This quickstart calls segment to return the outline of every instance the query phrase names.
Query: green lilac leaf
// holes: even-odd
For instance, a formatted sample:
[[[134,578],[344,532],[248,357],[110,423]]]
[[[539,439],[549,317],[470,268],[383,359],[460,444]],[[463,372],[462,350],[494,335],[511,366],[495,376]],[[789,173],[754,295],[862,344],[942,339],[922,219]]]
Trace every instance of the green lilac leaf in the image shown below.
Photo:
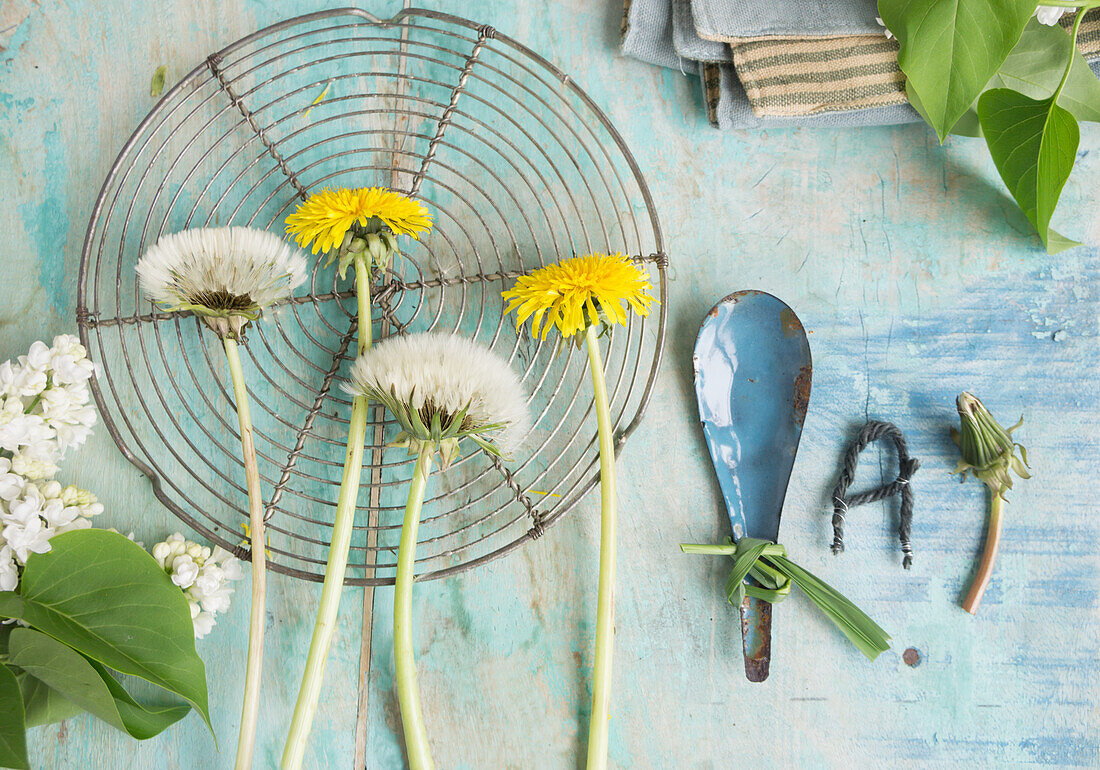
[[[1033,18],[1025,28],[1020,40],[998,72],[992,78],[986,90],[1001,87],[1012,89],[1034,99],[1049,98],[1057,88],[1065,72],[1068,59],[1072,56],[1070,74],[1058,98],[1058,105],[1066,109],[1080,121],[1100,122],[1100,81],[1076,47],[1071,47],[1072,38],[1061,26],[1045,26]]]
[[[1071,113],[1054,103],[1051,98],[1036,100],[1012,90],[1003,88],[986,91],[978,101],[978,114],[990,153],[1001,176],[1009,190],[1051,254],[1078,244],[1051,231],[1050,221],[1065,183],[1072,170],[1079,141],[1079,126]]]
[[[127,726],[127,730],[135,739],[143,740],[155,736],[187,715],[191,710],[191,705],[178,700],[174,702],[154,705],[148,705],[138,702],[108,670],[94,661],[88,661],[102,678],[115,701],[115,705]]]
[[[89,529],[59,534],[51,540],[52,551],[30,556],[21,583],[22,603],[18,616],[34,628],[62,642],[87,657],[118,672],[140,677],[190,702],[210,728],[204,664],[195,651],[192,619],[186,598],[149,554],[124,536],[107,530]],[[12,600],[0,593],[0,615],[14,608]]]
[[[1065,71],[1067,58],[1070,54],[1070,36],[1059,26],[1045,26],[1033,18],[1025,28],[1020,40],[984,90],[1006,86],[1035,99],[1048,98],[1057,88]],[[1078,50],[1074,49],[1070,74],[1057,103],[1071,112],[1079,121],[1100,122],[1100,82]],[[980,138],[982,133],[975,102],[963,115],[951,130],[952,135]],[[926,112],[912,88],[907,84],[907,94],[913,107],[928,121]]]
[[[26,726],[29,728],[59,722],[84,712],[83,708],[69,700],[37,678],[23,672],[19,677],[24,702]]]
[[[10,646],[11,662],[61,695],[75,705],[139,740],[147,739],[158,734],[189,712],[190,705],[173,704],[147,708],[136,702],[122,686],[108,671],[87,659],[71,648],[47,635],[29,628],[19,628],[12,633]]]
[[[22,770],[29,768],[26,745],[24,710],[21,691],[16,676],[8,666],[0,664],[0,720],[0,766]]]
[[[899,41],[898,63],[923,107],[928,120],[942,142],[1002,64],[1019,39],[1036,6],[1035,0],[878,0],[879,13],[885,24]]]
[[[1047,250],[1049,254],[1056,254],[1071,248],[1081,245],[1081,243],[1072,239],[1066,237],[1057,232],[1053,228],[1049,228],[1046,244]]]

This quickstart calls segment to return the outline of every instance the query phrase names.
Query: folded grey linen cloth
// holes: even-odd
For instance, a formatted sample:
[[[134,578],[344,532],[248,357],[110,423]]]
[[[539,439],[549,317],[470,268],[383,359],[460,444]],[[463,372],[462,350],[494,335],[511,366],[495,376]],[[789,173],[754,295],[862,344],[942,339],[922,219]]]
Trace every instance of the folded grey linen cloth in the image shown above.
[[[693,15],[691,0],[671,0],[672,10],[673,48],[680,58],[698,62],[732,62],[730,46],[721,41],[704,39],[697,31]]]
[[[700,38],[712,41],[734,42],[770,36],[793,37],[829,37],[866,34],[883,34],[883,28],[876,23],[878,0],[736,0],[688,0],[694,17],[694,25]]]
[[[761,117],[754,113],[744,88],[737,77],[732,64],[718,64],[698,63],[699,71],[708,118],[712,125],[722,130],[737,129],[760,129],[804,126],[809,127],[855,127],[899,124],[917,122],[922,119],[908,103],[890,106],[851,110],[796,117]]]
[[[802,126],[862,126],[906,123],[921,121],[906,99],[903,73],[897,67],[897,45],[875,21],[876,0],[625,0],[621,50],[631,57],[699,77],[708,120],[721,129]],[[1099,10],[1084,20],[1077,44],[1096,72],[1100,72],[1100,14]]]
[[[679,70],[686,75],[699,75],[708,119],[713,125],[721,129],[808,126],[856,126],[890,124],[919,121],[920,117],[906,102],[903,91],[893,94],[893,104],[863,109],[847,105],[818,104],[820,94],[801,95],[798,101],[807,103],[792,109],[781,107],[770,111],[780,114],[768,114],[767,99],[776,77],[764,78],[759,89],[753,80],[753,95],[758,97],[758,105],[752,104],[735,68],[735,48],[724,42],[703,39],[697,32],[693,0],[625,0],[621,47],[624,54],[655,65]],[[764,66],[760,71],[766,76],[782,63],[782,57],[767,51],[745,53]],[[870,39],[878,47],[889,43],[879,28]],[[833,59],[841,59],[841,53],[834,53]],[[717,4],[728,0],[707,0]]]

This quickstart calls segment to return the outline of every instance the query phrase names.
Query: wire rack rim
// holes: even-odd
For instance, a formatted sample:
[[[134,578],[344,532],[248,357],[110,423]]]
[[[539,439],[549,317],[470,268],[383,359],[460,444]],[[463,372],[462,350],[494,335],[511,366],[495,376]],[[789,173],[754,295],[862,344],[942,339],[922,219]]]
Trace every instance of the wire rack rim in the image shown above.
[[[209,61],[219,62],[234,51],[291,27],[340,16],[352,16],[384,29],[399,25],[407,19],[424,18],[474,30],[482,40],[493,39],[524,55],[560,82],[590,110],[622,155],[646,207],[654,237],[654,252],[640,257],[657,265],[662,301],[659,308],[653,361],[633,419],[615,434],[616,453],[639,424],[647,408],[661,362],[667,326],[667,255],[654,200],[638,165],[621,134],[598,105],[566,73],[533,50],[493,28],[448,13],[408,7],[386,21],[360,8],[344,7],[311,13],[283,20],[249,34],[202,60],[193,70],[167,91],[128,137],[103,182],[90,215],[79,264],[76,318],[81,342],[91,351],[91,335],[108,324],[100,321],[98,310],[89,312],[87,278],[99,222],[113,186],[123,168],[123,162],[150,125],[181,92],[203,77],[212,77]],[[489,552],[460,563],[422,573],[416,577],[417,581],[436,579],[462,573],[511,552],[524,543],[539,538],[546,528],[577,506],[599,482],[598,469],[585,480],[575,481],[570,495],[548,515],[539,512],[531,527],[523,534]],[[224,537],[185,511],[169,495],[159,474],[131,450],[107,409],[106,399],[95,379],[90,387],[106,428],[125,458],[149,479],[155,497],[185,523],[214,542],[228,543]],[[392,565],[367,565],[367,576],[346,578],[345,585],[393,585],[393,578],[374,576],[376,569]],[[322,582],[323,575],[276,562],[268,565],[272,571],[313,582]],[[229,543],[227,548],[243,559],[250,559],[250,551],[245,545]],[[129,319],[118,318],[119,326]]]

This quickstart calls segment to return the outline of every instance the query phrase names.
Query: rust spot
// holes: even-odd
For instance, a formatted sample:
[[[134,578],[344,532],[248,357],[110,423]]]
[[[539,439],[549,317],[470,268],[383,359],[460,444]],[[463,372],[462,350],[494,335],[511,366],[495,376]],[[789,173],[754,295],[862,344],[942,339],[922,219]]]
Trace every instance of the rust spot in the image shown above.
[[[812,365],[803,365],[800,369],[795,381],[792,402],[795,421],[799,424],[803,424],[808,407],[812,381]]]
[[[780,312],[780,321],[784,336],[787,337],[804,334],[804,328],[799,319],[790,308],[784,307]]]
[[[743,298],[750,296],[761,294],[764,293],[757,290],[742,290],[729,295],[722,300],[719,304],[736,304]]]
[[[910,647],[903,652],[903,661],[909,666],[914,668],[920,665],[922,661],[922,657],[920,653],[917,649]]]
[[[718,316],[719,307],[717,304],[708,314],[707,318],[714,318]]]
[[[746,597],[742,605],[741,612],[743,643],[753,638],[758,642],[753,650],[744,649],[744,663],[747,680],[754,682],[764,682],[769,675],[770,661],[772,606],[769,602]],[[751,620],[754,616],[758,621],[755,630],[751,626]],[[749,608],[754,605],[755,612]]]

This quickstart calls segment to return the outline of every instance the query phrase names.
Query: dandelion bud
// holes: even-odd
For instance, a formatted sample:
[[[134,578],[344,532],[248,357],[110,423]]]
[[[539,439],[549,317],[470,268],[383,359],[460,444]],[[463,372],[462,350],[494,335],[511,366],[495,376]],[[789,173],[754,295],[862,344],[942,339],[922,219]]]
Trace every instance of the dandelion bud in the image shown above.
[[[954,472],[966,474],[967,470],[984,483],[996,494],[1003,497],[1005,492],[1013,487],[1010,470],[1022,479],[1030,478],[1027,468],[1026,449],[1012,440],[1011,433],[1022,424],[1022,419],[1008,430],[1001,426],[978,398],[967,392],[962,392],[957,399],[957,409],[960,419],[960,430],[952,432],[952,437],[960,450],[961,458]],[[1018,458],[1014,452],[1018,447],[1021,452]]]

